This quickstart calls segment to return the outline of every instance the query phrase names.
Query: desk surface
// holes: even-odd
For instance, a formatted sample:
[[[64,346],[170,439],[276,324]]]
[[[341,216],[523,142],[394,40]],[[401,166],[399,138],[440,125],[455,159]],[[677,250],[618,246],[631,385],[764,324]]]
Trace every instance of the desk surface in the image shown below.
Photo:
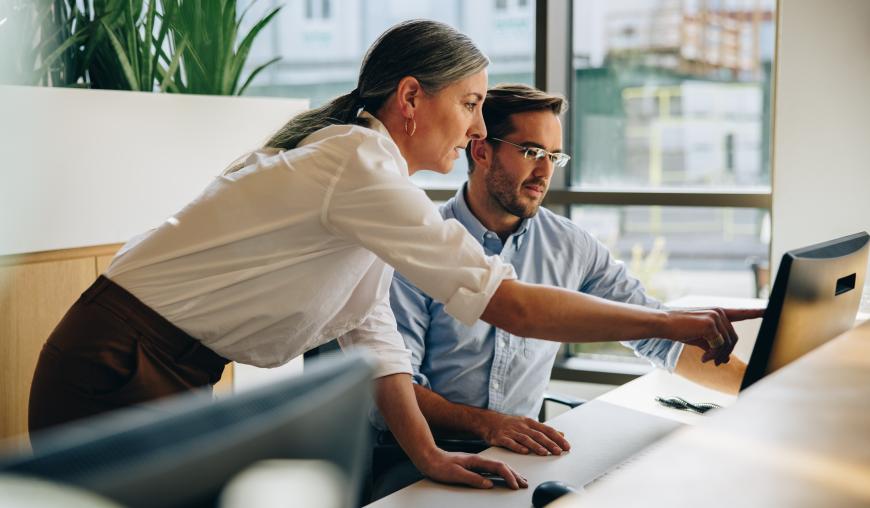
[[[698,425],[678,431],[632,464],[596,484],[588,492],[573,499],[564,498],[551,506],[561,508],[574,506],[713,507],[870,507],[870,323],[864,323],[758,382],[743,393],[734,405]]]

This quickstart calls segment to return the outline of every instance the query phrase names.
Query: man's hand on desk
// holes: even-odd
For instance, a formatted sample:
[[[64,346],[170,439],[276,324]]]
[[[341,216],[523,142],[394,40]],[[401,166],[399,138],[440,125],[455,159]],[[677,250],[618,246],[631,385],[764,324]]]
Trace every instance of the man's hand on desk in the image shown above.
[[[570,449],[570,445],[561,433],[553,428],[528,417],[507,415],[491,411],[487,411],[481,415],[478,433],[490,445],[506,448],[517,453],[527,454],[531,451],[539,455],[546,455],[551,454],[558,455]]]
[[[415,463],[422,474],[431,479],[439,482],[453,484],[461,484],[484,489],[493,487],[493,482],[473,471],[493,473],[503,478],[509,488],[515,490],[528,487],[528,481],[509,466],[502,462],[491,460],[475,454],[457,453],[439,450],[431,456]]]
[[[668,319],[662,336],[701,348],[704,352],[701,361],[706,362],[713,360],[717,366],[723,363],[728,363],[732,351],[738,339],[731,322],[763,317],[764,309],[731,309],[713,308],[711,309],[676,310],[668,311]]]

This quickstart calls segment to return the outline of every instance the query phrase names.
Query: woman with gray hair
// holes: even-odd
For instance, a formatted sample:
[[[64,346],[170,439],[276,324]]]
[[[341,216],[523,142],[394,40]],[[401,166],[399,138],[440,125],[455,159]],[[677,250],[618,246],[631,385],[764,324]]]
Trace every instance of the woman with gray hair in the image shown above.
[[[505,464],[474,455],[447,453],[437,448],[416,402],[410,378],[410,359],[390,308],[388,292],[394,268],[446,306],[446,311],[466,324],[482,319],[518,335],[563,341],[621,340],[663,336],[705,347],[708,360],[726,361],[736,338],[728,318],[755,317],[755,313],[731,311],[664,312],[608,302],[573,292],[517,282],[512,267],[496,256],[490,258],[458,222],[442,219],[436,207],[407,177],[422,168],[447,173],[470,140],[487,136],[480,109],[487,90],[487,59],[467,37],[442,23],[419,20],[396,25],[383,34],[365,55],[356,89],[326,105],[294,117],[264,147],[240,159],[215,180],[197,198],[157,228],[131,240],[119,252],[104,275],[82,295],[51,334],[40,355],[31,390],[30,429],[38,429],[217,382],[228,360],[272,368],[337,337],[344,349],[364,348],[378,360],[375,399],[388,425],[419,471],[438,481],[489,487],[493,484],[471,469],[499,473],[513,489],[528,486],[525,480]]]

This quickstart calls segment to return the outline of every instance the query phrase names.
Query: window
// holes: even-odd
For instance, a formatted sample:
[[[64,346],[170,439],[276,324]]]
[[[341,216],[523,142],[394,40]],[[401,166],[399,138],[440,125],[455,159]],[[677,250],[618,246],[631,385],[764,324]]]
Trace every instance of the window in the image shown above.
[[[770,163],[770,100],[775,1],[744,2],[740,0],[711,2],[600,0],[575,0],[573,4],[572,168],[568,175],[570,217],[610,247],[614,255],[625,262],[653,296],[666,302],[688,294],[748,297],[764,294],[763,279],[755,277],[769,253]],[[576,354],[632,355],[629,350],[611,345],[574,345],[569,349]]]
[[[247,65],[253,68],[279,55],[282,59],[262,72],[246,91],[247,95],[297,97],[310,98],[312,106],[317,106],[355,87],[361,60],[370,45],[384,30],[401,21],[416,18],[432,19],[447,23],[471,37],[491,59],[489,74],[490,83],[507,82],[522,82],[533,84],[534,78],[534,4],[512,0],[506,3],[509,16],[495,16],[496,3],[428,0],[409,2],[402,0],[288,0],[275,21],[266,27],[252,49]],[[465,168],[457,168],[457,176],[445,179],[430,175],[432,181],[455,185],[464,178]],[[252,11],[264,11],[271,7],[270,2],[258,2],[241,0],[239,10],[250,4]],[[329,19],[331,23],[299,23],[301,15],[308,19]],[[257,12],[250,12],[249,18],[255,19]]]
[[[310,20],[313,19],[321,19],[325,20],[331,18],[331,0],[305,0],[305,18]]]

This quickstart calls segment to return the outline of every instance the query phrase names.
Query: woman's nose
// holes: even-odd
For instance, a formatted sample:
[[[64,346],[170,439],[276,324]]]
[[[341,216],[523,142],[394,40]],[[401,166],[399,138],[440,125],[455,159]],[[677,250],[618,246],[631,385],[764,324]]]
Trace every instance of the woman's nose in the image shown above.
[[[474,118],[473,122],[469,128],[467,134],[470,139],[483,139],[487,137],[487,132],[484,120],[482,114],[482,109],[478,108]]]

